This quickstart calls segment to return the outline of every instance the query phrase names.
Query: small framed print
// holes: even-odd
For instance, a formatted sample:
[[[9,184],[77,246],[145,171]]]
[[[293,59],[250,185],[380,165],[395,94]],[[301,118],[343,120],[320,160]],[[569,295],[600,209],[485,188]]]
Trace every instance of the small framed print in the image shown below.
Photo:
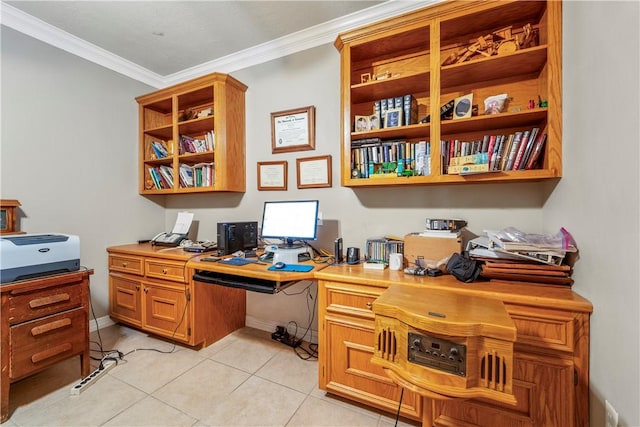
[[[379,114],[373,114],[371,115],[370,115],[368,120],[369,126],[369,130],[375,130],[380,129],[380,125]]]
[[[272,153],[292,152],[296,151],[315,150],[315,106],[309,106],[301,108],[271,113],[272,137]]]
[[[262,191],[267,190],[287,190],[287,161],[272,161],[268,162],[257,162],[257,168],[258,190]]]
[[[20,233],[18,225],[18,207],[21,206],[20,202],[17,200],[2,199],[0,202],[0,234],[13,234]]]
[[[319,156],[303,158],[299,158],[296,160],[297,164],[297,186],[299,189],[308,188],[315,188],[332,187],[332,178],[331,155],[327,155],[325,156]]]
[[[454,99],[454,104],[453,115],[453,119],[468,118],[472,116],[472,106],[473,94],[469,94]]]
[[[370,126],[370,116],[364,116],[356,115],[354,118],[354,131],[357,132],[364,132],[369,130]]]
[[[385,118],[384,122],[385,124],[385,128],[398,127],[402,125],[402,108],[394,108],[388,109],[385,113]]]
[[[369,73],[362,73],[361,76],[361,83],[368,83],[371,79],[371,74]]]

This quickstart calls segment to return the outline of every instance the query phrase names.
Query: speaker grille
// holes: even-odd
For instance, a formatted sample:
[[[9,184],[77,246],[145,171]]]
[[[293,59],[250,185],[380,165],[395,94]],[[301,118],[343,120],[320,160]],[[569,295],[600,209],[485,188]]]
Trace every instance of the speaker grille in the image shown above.
[[[391,329],[387,328],[381,330],[378,335],[377,340],[378,338],[377,347],[378,353],[381,358],[394,362],[397,355],[397,343],[395,333]]]
[[[480,376],[483,381],[483,387],[499,391],[504,391],[504,388],[507,382],[507,366],[504,358],[498,355],[496,351],[489,352],[485,352],[481,360],[481,369]]]

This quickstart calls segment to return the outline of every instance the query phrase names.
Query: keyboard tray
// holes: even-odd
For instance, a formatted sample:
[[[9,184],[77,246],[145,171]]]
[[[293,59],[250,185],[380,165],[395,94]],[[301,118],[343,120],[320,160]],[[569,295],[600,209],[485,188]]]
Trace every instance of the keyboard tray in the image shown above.
[[[293,283],[293,281],[281,282],[264,279],[254,278],[236,275],[207,271],[196,270],[192,280],[214,285],[219,285],[247,290],[257,292],[275,294],[283,287]]]

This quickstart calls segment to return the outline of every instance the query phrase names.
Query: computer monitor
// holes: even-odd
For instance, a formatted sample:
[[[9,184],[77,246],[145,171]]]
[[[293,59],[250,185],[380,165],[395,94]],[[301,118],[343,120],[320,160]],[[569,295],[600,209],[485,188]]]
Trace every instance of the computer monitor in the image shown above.
[[[295,201],[265,201],[262,219],[261,234],[262,239],[274,238],[283,240],[278,246],[278,250],[274,255],[274,262],[297,263],[299,253],[307,251],[304,245],[296,244],[296,241],[316,240],[319,200],[297,200]]]

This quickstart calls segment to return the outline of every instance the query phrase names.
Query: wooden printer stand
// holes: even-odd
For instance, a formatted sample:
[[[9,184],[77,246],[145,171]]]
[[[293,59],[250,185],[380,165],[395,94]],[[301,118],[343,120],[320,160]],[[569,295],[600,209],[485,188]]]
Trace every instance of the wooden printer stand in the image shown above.
[[[89,346],[89,277],[94,270],[83,270],[75,272],[48,276],[0,285],[1,305],[2,309],[0,313],[1,327],[0,355],[1,359],[1,422],[7,421],[9,414],[9,396],[10,384],[27,377],[63,360],[80,355],[81,377],[85,377],[90,373]]]

